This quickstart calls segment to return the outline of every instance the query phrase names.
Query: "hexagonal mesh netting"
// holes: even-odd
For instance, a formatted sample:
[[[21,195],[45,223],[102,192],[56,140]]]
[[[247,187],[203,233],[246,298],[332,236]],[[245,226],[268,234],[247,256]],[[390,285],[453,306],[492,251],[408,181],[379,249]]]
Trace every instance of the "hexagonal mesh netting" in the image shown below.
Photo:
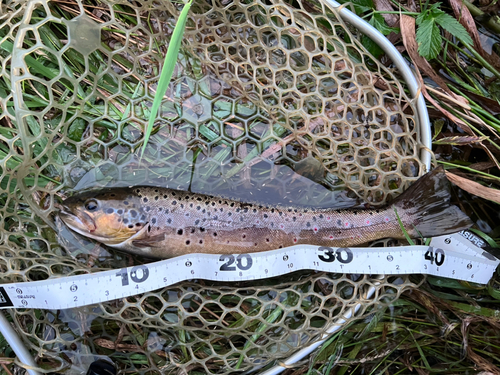
[[[354,197],[379,205],[396,196],[425,170],[419,159],[420,146],[415,106],[392,71],[369,55],[334,10],[317,1],[257,0],[198,0],[192,6],[178,63],[155,124],[155,130],[141,163],[138,156],[169,38],[182,4],[168,1],[79,1],[16,0],[2,5],[0,23],[0,106],[0,266],[3,282],[36,280],[126,266],[142,261],[57,230],[53,222],[54,204],[68,192],[86,187],[149,184],[245,199],[319,206],[351,204]],[[99,356],[110,356],[124,373],[225,373],[248,370],[290,356],[296,349],[316,340],[327,327],[356,303],[363,302],[358,317],[374,305],[394,301],[405,288],[414,286],[408,279],[383,279],[374,298],[363,301],[363,289],[372,283],[370,277],[301,272],[282,278],[249,283],[227,284],[198,281],[88,308],[60,311],[12,311],[15,326],[38,357],[38,363],[57,373],[78,373]]]

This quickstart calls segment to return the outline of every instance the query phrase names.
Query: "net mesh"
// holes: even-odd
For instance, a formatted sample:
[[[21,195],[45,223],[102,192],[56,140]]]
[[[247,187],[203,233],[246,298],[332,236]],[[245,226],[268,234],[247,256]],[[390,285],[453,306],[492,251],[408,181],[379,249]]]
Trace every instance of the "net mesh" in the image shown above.
[[[138,157],[165,53],[181,4],[171,2],[73,1],[17,0],[1,4],[0,25],[0,268],[3,282],[39,280],[129,266],[143,261],[75,237],[53,224],[54,204],[69,192],[87,187],[149,184],[245,199],[256,197],[266,202],[324,206],[354,203],[350,198],[379,205],[396,196],[425,170],[418,156],[420,146],[415,108],[389,61],[384,65],[368,54],[357,40],[359,36],[339,19],[337,12],[318,2],[201,0],[193,4],[173,78],[162,103],[153,134],[140,165]],[[248,370],[284,359],[317,338],[338,318],[360,303],[359,317],[375,306],[392,303],[406,288],[414,287],[407,277],[377,280],[377,291],[373,298],[364,297],[365,288],[376,284],[367,276],[303,272],[276,279],[231,284],[190,281],[162,290],[85,308],[59,311],[16,310],[11,312],[16,328],[44,368],[57,373],[81,373],[99,356],[112,358],[123,373],[229,373]]]

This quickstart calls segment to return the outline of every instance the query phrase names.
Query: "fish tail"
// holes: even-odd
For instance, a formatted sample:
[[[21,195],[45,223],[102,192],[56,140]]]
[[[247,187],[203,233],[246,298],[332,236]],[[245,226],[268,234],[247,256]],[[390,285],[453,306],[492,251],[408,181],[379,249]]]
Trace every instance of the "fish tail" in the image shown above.
[[[468,216],[463,213],[458,207],[450,204],[450,184],[447,179],[443,167],[438,167],[423,176],[413,184],[392,203],[402,220],[405,228],[412,236],[418,237],[419,233],[425,238],[453,233],[467,229],[473,225],[473,223]]]

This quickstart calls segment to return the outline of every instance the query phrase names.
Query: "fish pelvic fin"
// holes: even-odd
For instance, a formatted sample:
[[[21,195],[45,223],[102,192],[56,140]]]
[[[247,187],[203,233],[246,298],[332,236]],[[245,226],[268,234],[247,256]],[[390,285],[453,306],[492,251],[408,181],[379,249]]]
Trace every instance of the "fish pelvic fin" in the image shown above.
[[[439,167],[424,175],[414,183],[402,194],[393,202],[393,207],[397,209],[398,214],[406,218],[403,222],[406,230],[414,237],[419,237],[419,232],[424,238],[449,234],[470,228],[473,224],[470,218],[465,214],[456,206],[450,204],[450,184],[447,179],[443,167]]]

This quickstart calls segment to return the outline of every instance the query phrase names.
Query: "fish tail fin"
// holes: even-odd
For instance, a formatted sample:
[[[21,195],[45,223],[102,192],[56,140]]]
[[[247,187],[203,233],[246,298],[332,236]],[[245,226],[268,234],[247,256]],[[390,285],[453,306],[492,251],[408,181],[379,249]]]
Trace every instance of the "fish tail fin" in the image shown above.
[[[450,184],[447,179],[443,167],[438,167],[420,178],[393,202],[393,204],[402,220],[406,230],[413,236],[418,237],[419,233],[425,238],[458,232],[471,227],[473,223],[468,216],[463,213],[458,207],[450,204]]]

